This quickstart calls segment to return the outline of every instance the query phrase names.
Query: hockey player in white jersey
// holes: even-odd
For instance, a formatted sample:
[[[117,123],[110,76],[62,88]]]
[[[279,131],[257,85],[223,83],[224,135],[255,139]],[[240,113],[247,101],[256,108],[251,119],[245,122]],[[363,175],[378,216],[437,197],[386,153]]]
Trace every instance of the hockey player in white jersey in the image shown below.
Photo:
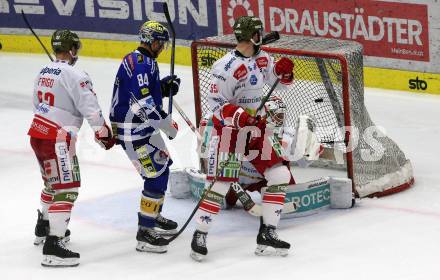
[[[211,73],[211,84],[208,102],[212,113],[213,133],[208,145],[208,153],[207,184],[214,183],[210,191],[205,195],[195,216],[197,221],[196,230],[193,235],[191,256],[200,262],[207,253],[206,240],[208,232],[214,220],[220,209],[220,203],[229,189],[230,183],[238,181],[242,160],[249,160],[257,170],[267,181],[267,188],[263,195],[262,210],[262,216],[263,222],[257,236],[257,247],[255,254],[260,255],[265,254],[268,246],[274,248],[279,255],[287,255],[290,244],[278,238],[276,230],[284,202],[286,187],[291,179],[291,174],[286,166],[282,164],[281,152],[279,144],[266,124],[264,113],[257,111],[263,96],[263,86],[267,84],[272,85],[278,77],[282,88],[290,85],[293,81],[293,62],[289,59],[284,57],[275,62],[273,58],[260,49],[263,35],[263,26],[261,20],[256,17],[246,16],[237,19],[233,28],[238,43],[235,49],[214,63]],[[259,133],[255,134],[248,140],[246,136],[249,129],[258,129]],[[247,147],[248,153],[244,153],[243,147]]]
[[[52,48],[57,59],[43,67],[35,79],[33,99],[34,109],[34,117],[29,130],[30,142],[40,166],[43,181],[45,186],[41,193],[41,209],[35,229],[36,238],[34,244],[38,245],[44,242],[42,266],[75,266],[79,264],[80,255],[66,248],[65,243],[71,234],[67,228],[74,203],[77,198],[80,185],[80,172],[75,147],[77,133],[81,126],[84,117],[95,132],[95,141],[105,149],[109,149],[115,144],[111,132],[102,115],[100,107],[89,76],[84,72],[73,67],[77,60],[81,45],[78,35],[68,30],[58,30],[53,33],[51,40]]]

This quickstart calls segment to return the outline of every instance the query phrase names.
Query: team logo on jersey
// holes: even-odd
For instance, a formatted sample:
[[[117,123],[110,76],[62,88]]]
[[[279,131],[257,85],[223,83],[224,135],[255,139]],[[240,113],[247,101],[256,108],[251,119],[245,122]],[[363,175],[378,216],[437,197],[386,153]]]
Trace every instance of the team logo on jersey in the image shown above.
[[[137,54],[137,60],[138,64],[143,64],[144,62],[144,56],[141,54]]]
[[[252,76],[251,74],[250,80],[249,80],[251,85],[256,85],[258,81],[257,77],[253,74]]]
[[[147,88],[141,88],[141,94],[144,95],[148,95],[149,93],[149,89]]]
[[[262,68],[266,68],[268,64],[268,59],[265,57],[260,57],[256,59],[256,63],[257,65],[260,69]]]
[[[236,80],[239,80],[247,76],[248,71],[245,65],[243,64],[235,70],[233,76]]]
[[[233,57],[225,64],[224,71],[227,71],[231,68],[232,64],[236,59],[236,57]]]

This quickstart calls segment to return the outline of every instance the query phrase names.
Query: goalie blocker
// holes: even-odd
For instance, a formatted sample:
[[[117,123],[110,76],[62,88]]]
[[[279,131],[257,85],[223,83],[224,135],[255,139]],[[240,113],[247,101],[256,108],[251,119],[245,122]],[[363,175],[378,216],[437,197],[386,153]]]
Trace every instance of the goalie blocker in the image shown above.
[[[307,216],[329,208],[336,209],[346,209],[352,207],[354,200],[352,190],[352,183],[350,179],[344,178],[327,177],[303,183],[288,185],[285,200],[285,206],[280,218],[286,218]],[[192,198],[199,200],[204,191],[206,175],[194,169],[186,168],[187,169],[172,170],[170,176],[169,185],[168,187],[172,196],[176,198]],[[256,204],[257,208],[252,208],[254,212],[249,214],[258,216],[258,210],[256,210],[260,205]],[[225,201],[221,206],[225,209]]]

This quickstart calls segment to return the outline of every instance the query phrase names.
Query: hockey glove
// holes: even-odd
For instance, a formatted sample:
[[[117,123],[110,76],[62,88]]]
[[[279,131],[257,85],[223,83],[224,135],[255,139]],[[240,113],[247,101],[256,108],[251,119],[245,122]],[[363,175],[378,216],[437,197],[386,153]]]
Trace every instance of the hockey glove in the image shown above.
[[[175,75],[172,76],[167,76],[162,79],[161,80],[161,86],[162,96],[165,97],[169,97],[171,92],[172,96],[176,95],[179,89],[180,84],[181,80]]]
[[[281,84],[291,84],[293,81],[294,76],[293,71],[294,65],[293,61],[286,57],[281,57],[275,64],[274,70],[275,74],[280,80]]]
[[[227,104],[223,106],[221,113],[222,117],[226,119],[230,119],[230,123],[237,128],[242,128],[246,126],[256,126],[261,129],[264,129],[266,125],[266,121],[259,116],[254,117],[248,113],[241,107],[231,104]]]
[[[159,129],[167,135],[170,140],[172,140],[176,137],[178,130],[178,124],[173,120],[172,120],[171,116],[167,115],[165,112],[161,111],[160,114],[162,118],[162,119],[160,122]]]
[[[113,136],[111,131],[109,127],[105,122],[104,124],[100,129],[95,132],[95,142],[97,142],[100,146],[106,150],[107,150],[113,147],[115,143],[115,139]]]

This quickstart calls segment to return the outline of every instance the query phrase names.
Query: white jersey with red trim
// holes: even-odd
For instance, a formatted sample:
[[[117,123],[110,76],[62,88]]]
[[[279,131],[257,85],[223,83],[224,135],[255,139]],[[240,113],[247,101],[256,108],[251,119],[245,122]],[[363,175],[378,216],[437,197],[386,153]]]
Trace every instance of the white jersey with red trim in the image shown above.
[[[60,131],[69,133],[70,137],[74,137],[81,126],[84,118],[86,118],[91,127],[96,131],[104,125],[104,119],[96,95],[93,90],[93,86],[88,74],[70,65],[65,61],[55,61],[45,66],[36,77],[34,84],[33,102],[35,115],[28,134],[33,137],[45,139],[54,139],[60,136]]]
[[[251,57],[244,57],[238,51],[234,50],[215,62],[211,71],[211,80],[210,91],[208,95],[208,103],[211,110],[216,118],[221,121],[223,125],[234,125],[233,119],[236,109],[230,110],[231,105],[239,106],[251,115],[255,116],[256,110],[260,104],[263,96],[263,88],[265,84],[272,85],[276,80],[276,76],[274,73],[274,59],[267,53],[261,50],[258,54]],[[280,83],[278,87],[287,87]],[[264,109],[259,114],[264,114]]]

